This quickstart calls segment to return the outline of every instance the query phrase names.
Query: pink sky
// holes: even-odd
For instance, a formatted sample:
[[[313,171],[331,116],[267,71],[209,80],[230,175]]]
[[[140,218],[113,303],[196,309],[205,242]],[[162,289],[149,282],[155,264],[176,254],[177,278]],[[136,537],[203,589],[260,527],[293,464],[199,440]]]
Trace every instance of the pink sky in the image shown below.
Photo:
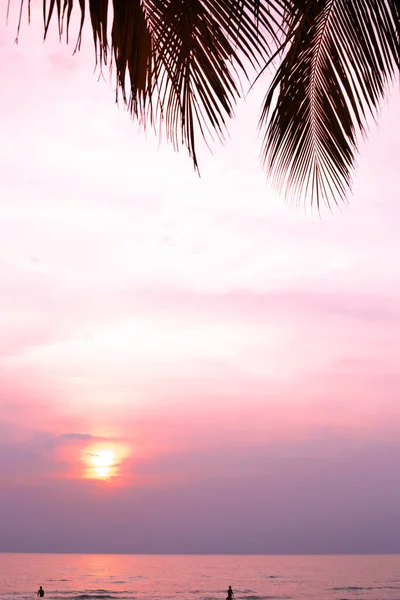
[[[10,516],[0,522],[0,550],[247,552],[400,551],[399,519],[400,337],[400,250],[399,95],[395,89],[362,149],[350,204],[332,212],[290,208],[273,192],[259,165],[260,141],[256,129],[266,79],[237,110],[226,145],[200,151],[201,180],[197,177],[184,150],[177,154],[149,132],[145,136],[114,103],[114,87],[93,74],[94,58],[88,30],[81,53],[72,57],[73,45],[58,44],[54,32],[43,46],[40,3],[32,7],[32,26],[24,22],[18,46],[14,43],[19,2],[12,2],[9,26],[5,26],[6,2],[0,0],[1,145],[0,156],[0,512]],[[119,463],[110,482],[87,478],[83,458],[90,449],[113,448]]]

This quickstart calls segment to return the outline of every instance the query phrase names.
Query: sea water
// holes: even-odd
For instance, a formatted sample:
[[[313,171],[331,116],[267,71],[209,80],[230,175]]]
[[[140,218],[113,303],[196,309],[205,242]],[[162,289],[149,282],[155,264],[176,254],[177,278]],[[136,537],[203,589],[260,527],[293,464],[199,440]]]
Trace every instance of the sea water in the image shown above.
[[[0,600],[33,600],[40,585],[46,590],[45,600],[88,600],[92,599],[125,600],[225,600],[228,585],[232,585],[237,600],[400,600],[400,555],[247,556],[231,555],[227,556],[123,555],[12,554],[0,554]]]

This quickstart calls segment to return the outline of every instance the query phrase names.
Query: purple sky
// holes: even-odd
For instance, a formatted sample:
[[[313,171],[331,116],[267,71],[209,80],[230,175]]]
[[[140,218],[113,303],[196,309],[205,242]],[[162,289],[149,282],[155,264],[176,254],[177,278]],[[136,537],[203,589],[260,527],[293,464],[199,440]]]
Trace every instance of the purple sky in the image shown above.
[[[238,106],[226,145],[200,151],[201,180],[195,175],[189,158],[131,124],[125,110],[115,107],[113,87],[93,74],[94,61],[89,30],[81,53],[72,57],[73,46],[58,45],[54,32],[43,46],[40,2],[32,6],[32,26],[23,25],[18,47],[14,43],[19,3],[12,0],[9,26],[5,26],[6,1],[0,0],[1,145],[0,159],[0,551],[177,552],[400,552],[400,265],[399,95],[395,89],[360,153],[351,203],[332,213],[290,208],[272,190],[259,165],[260,142],[255,129],[268,79],[261,81],[245,103]]]

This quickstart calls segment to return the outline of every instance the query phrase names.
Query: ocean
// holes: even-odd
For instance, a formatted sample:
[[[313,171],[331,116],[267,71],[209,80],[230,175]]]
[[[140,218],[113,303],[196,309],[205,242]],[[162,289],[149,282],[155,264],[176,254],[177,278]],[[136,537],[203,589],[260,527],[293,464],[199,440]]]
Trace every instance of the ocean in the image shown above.
[[[124,555],[0,554],[0,600],[33,600],[40,585],[45,589],[45,600],[98,600],[103,598],[109,600],[225,600],[228,585],[232,585],[237,600],[400,600],[400,555],[247,556],[230,555],[226,556]]]

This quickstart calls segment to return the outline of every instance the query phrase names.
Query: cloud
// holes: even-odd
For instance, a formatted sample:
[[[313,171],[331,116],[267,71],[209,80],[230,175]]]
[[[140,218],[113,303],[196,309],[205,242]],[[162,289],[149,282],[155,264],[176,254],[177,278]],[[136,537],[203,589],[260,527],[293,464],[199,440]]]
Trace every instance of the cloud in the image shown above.
[[[259,472],[230,473],[218,479],[203,478],[164,482],[161,486],[141,485],[118,489],[82,481],[57,480],[27,487],[20,486],[16,495],[5,489],[0,498],[0,508],[9,518],[1,524],[1,543],[6,552],[19,547],[23,550],[105,552],[262,552],[364,552],[382,550],[398,551],[398,537],[393,526],[400,499],[400,485],[393,477],[399,458],[399,448],[372,445],[360,446],[347,439],[340,444],[332,437],[311,444],[307,447],[294,444],[268,448],[262,460],[259,453]]]
[[[91,443],[96,442],[108,444],[116,444],[116,439],[80,433],[54,433],[38,427],[32,430],[17,424],[2,422],[0,426],[1,437],[0,442],[0,480],[4,488],[15,489],[22,484],[27,485],[44,484],[61,478],[76,479],[83,476],[83,466],[81,462],[81,451]]]
[[[112,87],[93,76],[94,57],[89,43],[80,54],[58,43],[56,27],[43,45],[40,5],[32,6],[32,25],[23,29],[18,47],[13,44],[19,5],[12,1],[10,26],[1,28],[0,66],[7,84],[1,94],[0,207],[2,230],[0,249],[0,443],[1,512],[8,517],[0,526],[0,543],[9,540],[5,550],[134,551],[393,551],[399,548],[393,525],[399,501],[397,479],[399,414],[400,273],[395,260],[399,253],[398,219],[399,100],[395,99],[363,149],[352,202],[333,218],[288,208],[271,190],[258,163],[259,143],[247,133],[256,127],[262,89],[240,106],[227,144],[210,155],[201,148],[202,178],[196,178],[187,155],[138,132],[125,112],[114,107]],[[82,479],[80,452],[93,445],[129,445],[131,454],[118,462],[125,488]]]
[[[85,441],[92,440],[93,436],[91,434],[69,433],[64,433],[66,434],[61,434],[57,436],[57,440],[60,440],[61,442],[66,441]]]

